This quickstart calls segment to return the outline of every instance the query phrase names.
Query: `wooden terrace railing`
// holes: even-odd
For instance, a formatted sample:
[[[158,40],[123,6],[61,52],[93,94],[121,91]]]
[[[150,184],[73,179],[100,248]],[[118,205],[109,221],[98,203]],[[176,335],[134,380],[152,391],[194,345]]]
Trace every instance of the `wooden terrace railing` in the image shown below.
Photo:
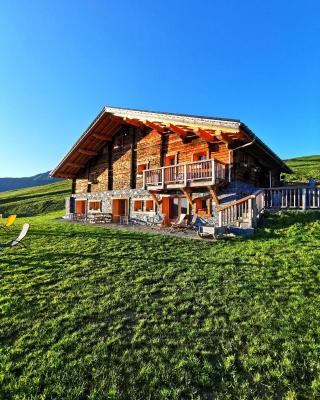
[[[237,201],[232,202],[224,206],[217,208],[219,222],[219,226],[227,226],[235,224],[237,222],[243,222],[247,223],[249,227],[256,227],[261,214],[266,210],[320,210],[320,187],[293,187],[270,188],[262,189],[249,196],[243,198]]]
[[[247,196],[239,200],[230,203],[217,209],[218,213],[219,222],[219,226],[228,226],[233,224],[236,222],[247,222],[250,226],[255,227],[257,224],[257,222],[264,210],[264,189],[256,191],[253,195]]]
[[[190,186],[195,186],[202,183],[207,184],[216,184],[226,180],[226,165],[214,159],[205,160],[188,163],[184,163],[180,164],[153,169],[143,171],[143,187],[146,188],[150,187],[165,188],[171,185],[171,186],[180,185],[185,187]]]

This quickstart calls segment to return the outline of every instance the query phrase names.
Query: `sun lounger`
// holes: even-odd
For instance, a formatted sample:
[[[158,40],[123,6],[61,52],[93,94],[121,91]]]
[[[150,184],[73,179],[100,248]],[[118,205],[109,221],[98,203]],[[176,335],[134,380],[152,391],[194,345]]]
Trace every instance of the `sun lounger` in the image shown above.
[[[30,225],[26,223],[23,226],[21,231],[19,235],[16,239],[3,244],[0,243],[0,248],[11,248],[20,244],[22,244],[26,249],[26,246],[22,241],[27,234]]]
[[[186,214],[180,214],[180,215],[175,222],[172,222],[171,225],[170,231],[174,231],[176,229],[182,229],[187,227],[184,223],[184,219],[186,218]]]
[[[14,224],[15,221],[17,216],[15,215],[9,215],[5,224],[1,226],[0,227],[4,229],[7,229]]]

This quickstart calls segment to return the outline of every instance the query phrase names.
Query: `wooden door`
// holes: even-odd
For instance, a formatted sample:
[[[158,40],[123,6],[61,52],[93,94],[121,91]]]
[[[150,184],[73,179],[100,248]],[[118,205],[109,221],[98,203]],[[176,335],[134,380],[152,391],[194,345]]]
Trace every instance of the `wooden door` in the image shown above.
[[[113,221],[117,223],[120,219],[120,216],[126,216],[127,214],[128,207],[127,206],[128,203],[127,199],[113,199],[112,207]]]

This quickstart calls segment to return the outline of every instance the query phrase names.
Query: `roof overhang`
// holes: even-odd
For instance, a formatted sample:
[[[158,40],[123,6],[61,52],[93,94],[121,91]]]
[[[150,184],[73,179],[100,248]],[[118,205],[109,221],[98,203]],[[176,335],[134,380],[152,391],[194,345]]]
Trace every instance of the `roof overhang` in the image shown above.
[[[200,137],[209,143],[222,142],[232,149],[232,145],[236,142],[249,143],[255,135],[243,124],[239,120],[177,114],[109,107],[104,107],[95,119],[72,147],[66,155],[51,172],[49,176],[64,178],[74,178],[81,169],[88,163],[89,159],[95,156],[108,141],[111,141],[113,136],[120,130],[123,125],[127,125],[145,129],[152,129],[157,131],[161,134],[166,134],[175,133],[184,138],[191,138]],[[270,156],[274,158],[284,172],[288,172],[289,168],[262,142],[258,139],[256,139],[259,144]]]

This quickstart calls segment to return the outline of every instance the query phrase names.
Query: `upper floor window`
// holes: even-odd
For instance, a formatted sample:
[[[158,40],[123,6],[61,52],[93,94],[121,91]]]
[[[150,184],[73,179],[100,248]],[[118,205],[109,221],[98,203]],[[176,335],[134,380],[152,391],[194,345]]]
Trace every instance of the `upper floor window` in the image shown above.
[[[204,152],[198,152],[193,154],[193,160],[191,161],[198,161],[207,160],[208,156],[207,158],[207,152],[203,151]]]
[[[171,156],[166,156],[165,159],[165,166],[169,166],[176,165],[177,163],[177,156],[175,155],[169,155]]]
[[[148,163],[142,163],[144,164],[139,164],[137,167],[137,174],[142,174],[144,170],[148,169]]]

